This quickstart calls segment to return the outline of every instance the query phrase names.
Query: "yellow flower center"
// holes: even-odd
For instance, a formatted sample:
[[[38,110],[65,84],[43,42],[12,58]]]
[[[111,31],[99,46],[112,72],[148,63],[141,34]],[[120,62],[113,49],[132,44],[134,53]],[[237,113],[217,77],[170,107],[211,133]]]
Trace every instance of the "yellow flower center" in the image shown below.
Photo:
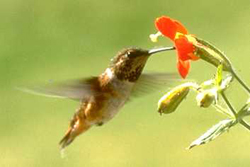
[[[175,39],[178,39],[184,36],[185,36],[190,43],[196,44],[197,42],[197,40],[193,37],[195,36],[188,34],[189,35],[182,34],[184,33],[177,32],[175,36]]]

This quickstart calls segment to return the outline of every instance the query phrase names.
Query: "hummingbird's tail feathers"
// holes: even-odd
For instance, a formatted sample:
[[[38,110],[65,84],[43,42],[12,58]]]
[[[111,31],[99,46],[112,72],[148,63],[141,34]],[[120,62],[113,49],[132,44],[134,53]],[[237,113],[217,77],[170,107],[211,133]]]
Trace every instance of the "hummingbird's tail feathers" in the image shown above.
[[[62,150],[66,147],[71,143],[73,142],[74,138],[70,137],[70,132],[69,130],[61,140],[60,139],[59,145],[61,146],[61,150]]]
[[[62,150],[66,147],[73,142],[76,137],[89,129],[91,126],[86,120],[83,116],[82,118],[78,112],[74,115],[74,116],[70,123],[70,125],[65,135],[61,140],[59,143],[59,146],[60,144]]]
[[[85,128],[83,129],[77,128],[75,129],[69,128],[64,137],[60,140],[59,144],[61,148],[61,150],[62,150],[73,142],[76,137],[86,131],[91,127],[89,126],[85,126]]]
[[[30,86],[26,88],[25,87],[17,88],[17,89],[27,93],[49,97],[64,98],[69,98],[75,100],[82,100],[92,95],[97,92],[92,91],[92,87],[93,83],[97,83],[98,81],[98,77],[91,77],[93,78],[81,79],[68,81],[62,82],[56,83],[58,82],[50,82],[47,84],[40,85],[36,86]]]

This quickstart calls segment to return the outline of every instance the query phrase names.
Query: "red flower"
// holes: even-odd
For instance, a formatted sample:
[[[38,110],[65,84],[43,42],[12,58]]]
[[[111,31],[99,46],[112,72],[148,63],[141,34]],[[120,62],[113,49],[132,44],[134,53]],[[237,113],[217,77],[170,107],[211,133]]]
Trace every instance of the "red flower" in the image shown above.
[[[180,74],[184,79],[187,75],[189,71],[190,67],[190,60],[196,60],[200,58],[196,56],[195,57],[194,51],[195,53],[195,48],[193,45],[194,42],[197,42],[193,36],[189,34],[188,33],[187,29],[179,22],[166,16],[162,16],[162,17],[157,18],[155,22],[156,28],[160,31],[162,35],[171,39],[175,44],[175,45],[177,52],[178,57],[177,58],[177,67]]]

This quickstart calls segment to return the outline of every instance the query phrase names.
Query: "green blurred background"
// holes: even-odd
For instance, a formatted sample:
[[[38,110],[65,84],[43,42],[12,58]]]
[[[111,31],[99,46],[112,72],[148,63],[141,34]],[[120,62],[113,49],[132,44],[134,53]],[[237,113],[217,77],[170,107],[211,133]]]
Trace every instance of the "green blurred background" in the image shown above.
[[[75,101],[49,98],[27,94],[16,90],[15,87],[35,83],[45,83],[52,79],[57,81],[83,77],[100,74],[107,66],[111,59],[120,49],[130,46],[138,46],[144,48],[152,48],[156,46],[170,46],[171,42],[165,39],[160,39],[159,43],[151,43],[148,37],[150,33],[155,33],[154,20],[158,16],[167,15],[179,20],[187,27],[190,32],[213,43],[227,54],[243,78],[250,84],[249,67],[250,39],[250,2],[246,0],[212,0],[208,1],[188,0],[159,0],[155,1],[119,0],[109,0],[103,1],[84,0],[0,0],[0,73],[1,77],[0,88],[0,166],[31,167],[47,166],[60,167],[66,166],[83,167],[115,167],[180,166],[205,166],[210,167],[233,166],[250,166],[250,134],[239,125],[209,144],[189,150],[185,149],[191,142],[224,117],[212,109],[199,109],[194,101],[195,95],[191,93],[176,113],[160,116],[156,111],[156,105],[158,100],[164,92],[159,92],[133,101],[127,104],[113,120],[101,127],[95,127],[78,138],[71,146],[66,149],[66,158],[61,159],[58,143],[68,127],[69,121],[79,104]],[[151,58],[144,71],[176,72],[176,59],[175,52],[159,54]],[[188,78],[201,81],[211,78],[215,70],[211,65],[199,61],[192,63],[191,73]],[[243,104],[246,99],[244,92],[235,83],[234,88],[227,92],[234,101],[237,107]]]

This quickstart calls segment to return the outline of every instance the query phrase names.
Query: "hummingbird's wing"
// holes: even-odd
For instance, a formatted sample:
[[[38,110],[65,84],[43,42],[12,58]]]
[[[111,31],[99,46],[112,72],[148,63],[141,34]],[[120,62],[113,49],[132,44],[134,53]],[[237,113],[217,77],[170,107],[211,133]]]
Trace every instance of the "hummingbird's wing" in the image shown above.
[[[93,78],[74,80],[62,82],[57,83],[51,82],[47,84],[38,86],[31,86],[27,88],[17,88],[20,90],[28,93],[50,97],[63,98],[69,98],[75,100],[82,100],[96,93],[92,88],[94,84],[92,83],[97,83],[98,81],[98,77],[91,77]]]
[[[179,83],[181,80],[179,76],[175,73],[143,73],[135,84],[135,85],[131,93],[132,98],[133,97],[137,97],[144,96],[146,95],[160,90],[167,89],[172,86],[177,82]]]

